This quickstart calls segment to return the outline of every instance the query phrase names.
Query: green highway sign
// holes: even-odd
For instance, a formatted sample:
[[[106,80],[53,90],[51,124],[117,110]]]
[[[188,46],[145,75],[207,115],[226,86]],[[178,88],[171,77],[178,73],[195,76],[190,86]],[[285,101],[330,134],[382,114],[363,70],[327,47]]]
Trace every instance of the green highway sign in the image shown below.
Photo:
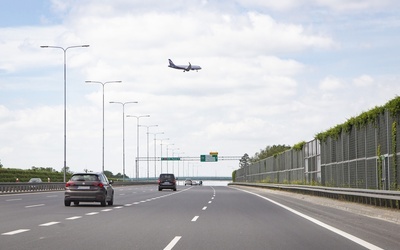
[[[200,161],[203,162],[217,162],[218,160],[218,156],[216,155],[200,155]]]
[[[161,157],[161,160],[164,161],[180,161],[180,157]]]

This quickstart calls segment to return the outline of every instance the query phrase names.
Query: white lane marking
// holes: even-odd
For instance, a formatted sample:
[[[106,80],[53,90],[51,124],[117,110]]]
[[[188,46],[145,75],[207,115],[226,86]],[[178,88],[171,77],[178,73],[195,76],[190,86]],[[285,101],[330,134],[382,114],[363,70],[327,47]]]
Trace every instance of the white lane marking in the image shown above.
[[[207,208],[207,206],[206,206],[202,208],[202,210],[206,210]]]
[[[50,195],[45,197],[50,198],[58,197],[58,195]]]
[[[216,198],[214,197],[210,198],[212,199]]]
[[[116,206],[118,207],[114,207],[114,209],[119,209],[123,207],[121,206]]]
[[[38,226],[50,226],[61,223],[59,222],[49,222],[47,223],[41,224]]]
[[[183,236],[177,236],[162,250],[172,250],[173,248],[182,237]]]
[[[30,208],[43,206],[46,204],[36,204],[38,205],[33,205],[25,206],[25,208]]]
[[[72,217],[66,218],[66,220],[73,220],[78,219],[83,217],[81,216],[74,216]]]
[[[98,212],[89,212],[91,213],[86,213],[86,215],[95,215],[100,213]]]
[[[235,188],[235,189],[252,194],[268,201],[289,211],[301,217],[322,227],[335,233],[356,243],[368,249],[377,250],[383,250],[383,249],[379,247],[361,239],[334,227],[324,223],[320,221],[295,210],[282,204],[258,194],[245,190],[243,190]]]
[[[140,202],[135,202],[132,204],[136,205],[141,203]]]
[[[197,221],[197,220],[199,217],[200,216],[196,216],[190,221],[194,222]]]
[[[209,204],[213,202],[211,201],[208,202]]]
[[[25,232],[30,231],[30,229],[18,229],[20,230],[11,231],[6,233],[2,233],[1,235],[13,235]]]
[[[111,211],[112,211],[112,209],[104,209],[100,211],[106,212]]]
[[[127,207],[132,206],[132,204],[126,204],[123,206]]]
[[[9,199],[5,201],[18,201],[23,199],[20,198],[18,199]]]

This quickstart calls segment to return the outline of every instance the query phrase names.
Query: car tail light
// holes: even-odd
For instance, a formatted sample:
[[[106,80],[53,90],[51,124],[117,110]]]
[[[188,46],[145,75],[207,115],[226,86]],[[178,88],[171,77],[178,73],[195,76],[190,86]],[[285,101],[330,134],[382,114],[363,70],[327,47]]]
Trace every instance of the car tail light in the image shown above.
[[[66,184],[66,187],[73,186],[74,183],[70,181],[69,180]]]
[[[158,180],[158,184],[160,184],[161,180],[159,178]]]
[[[103,188],[104,186],[105,185],[101,182],[94,182],[93,185],[95,186],[99,186],[97,187]]]

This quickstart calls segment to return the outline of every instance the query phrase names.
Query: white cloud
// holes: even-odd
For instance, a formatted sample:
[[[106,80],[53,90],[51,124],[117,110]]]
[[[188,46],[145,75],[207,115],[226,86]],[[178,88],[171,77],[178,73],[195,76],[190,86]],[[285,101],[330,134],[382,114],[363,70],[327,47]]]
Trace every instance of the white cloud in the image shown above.
[[[329,76],[322,80],[319,86],[320,89],[326,91],[334,91],[340,89],[341,89],[345,86],[344,85],[339,79],[332,76]]]
[[[363,75],[354,79],[353,82],[354,85],[360,87],[365,87],[372,86],[374,84],[374,80],[371,76],[367,75]]]
[[[67,56],[67,162],[74,172],[85,168],[96,170],[101,166],[102,96],[101,86],[85,84],[85,80],[103,81],[122,80],[121,84],[105,85],[105,164],[113,173],[121,172],[122,160],[122,111],[120,106],[109,104],[109,101],[136,101],[140,103],[126,106],[125,114],[137,115],[150,114],[150,118],[140,120],[144,124],[159,124],[150,132],[164,132],[163,138],[168,138],[188,156],[195,156],[216,150],[226,155],[242,155],[246,152],[252,155],[260,149],[273,144],[293,144],[303,140],[309,140],[317,133],[369,106],[382,104],[391,97],[398,84],[398,72],[384,72],[391,77],[380,77],[371,72],[367,75],[356,74],[351,84],[345,85],[351,71],[336,63],[344,59],[332,53],[342,41],[341,34],[330,36],[326,30],[318,29],[318,23],[302,24],[277,17],[261,8],[253,8],[257,4],[271,7],[264,2],[242,2],[240,7],[230,3],[171,1],[86,1],[54,1],[54,7],[62,18],[62,25],[55,26],[0,28],[0,122],[1,159],[4,166],[29,168],[33,165],[61,169],[63,158],[63,61],[61,50],[39,49],[40,45],[68,46],[82,44],[90,44],[89,48],[69,50]],[[131,176],[136,152],[136,119],[125,118],[127,174]],[[300,7],[299,1],[275,1],[273,9],[302,10],[324,3],[310,0]],[[168,57],[178,64],[192,63],[203,67],[200,72],[184,72],[168,68]],[[146,153],[146,130],[140,129],[140,156]],[[236,162],[219,162],[228,177]],[[208,166],[200,169],[200,174],[215,174]],[[348,54],[346,59],[350,60],[358,55]],[[373,93],[375,103],[368,103]],[[371,84],[378,87],[371,93]],[[328,1],[325,6],[333,5],[334,1]],[[375,47],[370,46],[371,58]],[[353,44],[362,44],[366,41],[358,41]],[[372,71],[366,67],[363,72]]]

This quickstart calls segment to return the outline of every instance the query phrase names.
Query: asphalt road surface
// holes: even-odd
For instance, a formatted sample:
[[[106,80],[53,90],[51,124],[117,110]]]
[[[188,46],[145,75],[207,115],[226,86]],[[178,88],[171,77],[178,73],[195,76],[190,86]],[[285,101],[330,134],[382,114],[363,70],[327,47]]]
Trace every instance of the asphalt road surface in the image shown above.
[[[9,195],[0,195],[0,250],[19,250],[30,249],[51,250],[78,249],[83,250],[98,249],[148,249],[155,250],[159,249],[188,250],[205,249],[209,250],[236,249],[369,249],[400,249],[400,228],[399,224],[355,214],[331,207],[322,206],[276,193],[266,192],[260,189],[230,186],[178,186],[178,191],[174,192],[169,190],[158,191],[156,186],[131,186],[127,187],[115,187],[114,206],[101,207],[98,203],[82,203],[78,206],[65,207],[63,201],[63,192],[55,192]]]

